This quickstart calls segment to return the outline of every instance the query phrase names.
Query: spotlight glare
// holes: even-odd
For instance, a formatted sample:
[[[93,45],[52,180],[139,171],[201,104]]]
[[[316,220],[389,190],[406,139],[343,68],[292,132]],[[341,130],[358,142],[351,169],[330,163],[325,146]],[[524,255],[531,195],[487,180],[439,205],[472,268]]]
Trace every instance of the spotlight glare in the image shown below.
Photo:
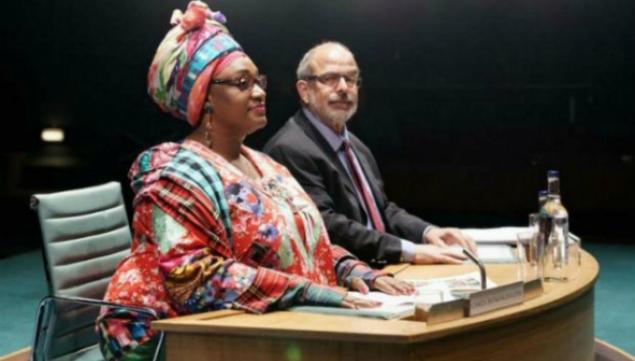
[[[41,139],[45,142],[57,142],[55,143],[63,142],[65,137],[64,130],[61,128],[44,128],[41,133]]]

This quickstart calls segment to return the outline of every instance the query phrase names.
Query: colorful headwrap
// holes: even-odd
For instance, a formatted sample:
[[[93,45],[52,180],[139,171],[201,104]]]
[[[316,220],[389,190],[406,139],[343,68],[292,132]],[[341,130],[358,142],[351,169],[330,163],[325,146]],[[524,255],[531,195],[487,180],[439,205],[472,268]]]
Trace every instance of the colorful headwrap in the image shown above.
[[[157,50],[148,73],[148,93],[163,111],[169,112],[179,119],[187,120],[190,125],[194,126],[198,124],[207,92],[209,81],[239,57],[246,56],[239,45],[229,33],[228,29],[223,24],[227,21],[222,13],[211,11],[205,2],[191,0],[184,15],[179,9],[174,11],[171,20],[171,25],[176,25],[170,30],[162,41]]]

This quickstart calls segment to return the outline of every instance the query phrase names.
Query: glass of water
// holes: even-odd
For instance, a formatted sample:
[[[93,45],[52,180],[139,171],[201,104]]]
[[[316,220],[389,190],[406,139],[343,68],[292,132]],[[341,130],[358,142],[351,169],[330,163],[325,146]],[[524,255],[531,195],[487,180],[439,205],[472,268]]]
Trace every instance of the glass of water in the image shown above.
[[[516,246],[516,252],[518,268],[518,278],[523,281],[527,281],[542,277],[539,267],[537,249],[536,242],[537,244],[536,232],[530,230],[517,233]]]

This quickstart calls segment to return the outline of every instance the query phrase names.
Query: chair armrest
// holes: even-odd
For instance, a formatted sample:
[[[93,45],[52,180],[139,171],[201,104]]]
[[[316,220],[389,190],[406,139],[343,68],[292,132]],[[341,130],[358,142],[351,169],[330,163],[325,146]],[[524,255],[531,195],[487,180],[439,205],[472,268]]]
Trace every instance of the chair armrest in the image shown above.
[[[134,311],[151,317],[156,320],[159,319],[157,312],[153,308],[138,306],[131,306],[114,303],[96,299],[72,296],[57,296],[51,295],[43,298],[39,303],[36,318],[35,330],[33,340],[33,350],[30,361],[38,360],[37,355],[47,349],[47,344],[42,351],[38,346],[40,342],[40,330],[48,331],[48,325],[43,325],[47,306],[54,301],[61,301],[75,304],[115,308],[119,308]],[[158,332],[159,340],[152,360],[155,361],[159,359],[159,355],[165,338],[164,331]]]
[[[120,308],[126,309],[142,313],[151,316],[155,319],[159,319],[157,312],[153,309],[148,307],[138,306],[131,306],[114,303],[101,300],[81,297],[73,296],[61,296],[48,296],[43,299],[40,303],[47,303],[53,300],[57,300],[66,301],[72,303],[87,305],[92,305],[105,307]]]

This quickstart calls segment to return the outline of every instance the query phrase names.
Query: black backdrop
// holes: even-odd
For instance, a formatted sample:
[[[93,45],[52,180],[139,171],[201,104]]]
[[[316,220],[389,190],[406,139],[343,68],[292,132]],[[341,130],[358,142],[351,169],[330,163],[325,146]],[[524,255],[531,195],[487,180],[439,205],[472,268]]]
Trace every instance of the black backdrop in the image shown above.
[[[560,169],[563,177],[563,198],[572,215],[572,229],[586,233],[610,234],[621,239],[632,239],[626,228],[635,211],[633,156],[635,151],[633,31],[634,2],[630,0],[521,0],[505,1],[483,0],[392,0],[305,1],[219,0],[209,4],[227,15],[230,30],[270,80],[267,128],[248,138],[247,143],[258,149],[298,107],[293,83],[296,64],[307,48],[324,39],[339,40],[355,52],[364,80],[358,113],[349,126],[375,151],[393,199],[436,223],[469,226],[525,222],[526,214],[536,208],[536,192],[545,186],[546,169]],[[177,139],[187,133],[188,127],[160,112],[145,93],[147,68],[158,43],[168,29],[172,9],[186,7],[186,1],[113,0],[92,2],[31,0],[4,5],[0,76],[4,128],[0,149],[0,201],[10,215],[4,217],[0,237],[9,247],[20,248],[37,241],[37,223],[27,207],[29,193],[89,185],[113,179],[125,182],[128,166],[141,149],[165,139]],[[40,128],[54,124],[66,128],[67,138],[63,145],[45,146],[39,139]]]

